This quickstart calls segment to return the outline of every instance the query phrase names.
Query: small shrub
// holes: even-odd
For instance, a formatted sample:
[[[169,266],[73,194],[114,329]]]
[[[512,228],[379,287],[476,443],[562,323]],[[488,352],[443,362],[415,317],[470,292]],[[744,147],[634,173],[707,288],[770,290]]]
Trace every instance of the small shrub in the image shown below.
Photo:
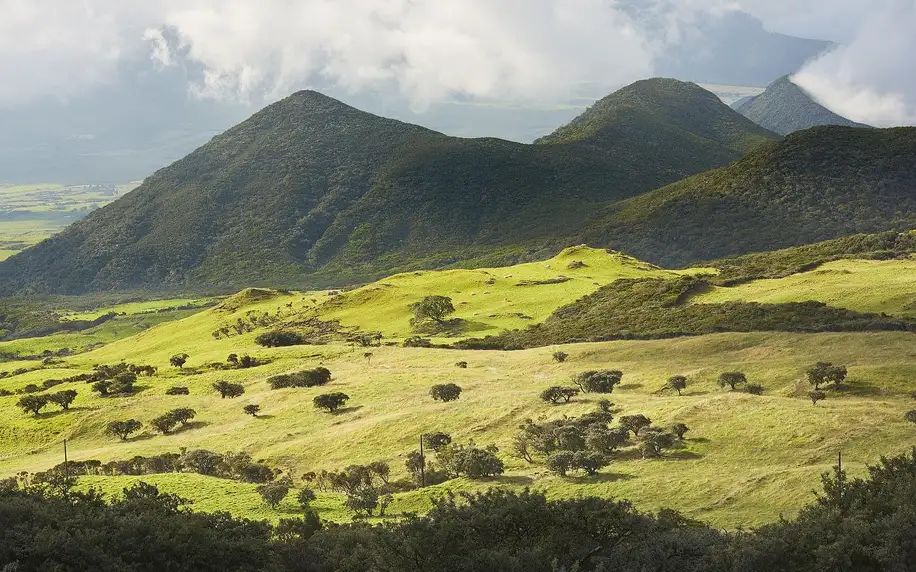
[[[259,335],[255,338],[255,343],[262,346],[271,348],[276,347],[285,347],[305,344],[306,339],[303,336],[295,332],[276,330],[274,331],[266,332]]]
[[[598,407],[600,412],[607,413],[611,413],[612,410],[615,404],[607,399],[600,399],[598,402]]]
[[[765,388],[761,384],[757,383],[749,383],[745,389],[747,393],[758,396],[764,394]]]
[[[906,413],[905,416],[906,421],[916,424],[916,410],[911,410]]]
[[[462,389],[457,385],[453,383],[446,384],[439,384],[432,386],[429,392],[430,395],[434,400],[444,402],[450,402],[459,399]]]
[[[344,393],[340,392],[333,393],[318,395],[313,400],[314,408],[322,409],[330,413],[335,413],[346,404],[350,397]]]
[[[809,392],[808,396],[814,406],[816,406],[819,401],[826,399],[826,393],[822,391],[818,390],[813,391]]]
[[[178,395],[189,395],[190,393],[188,387],[180,386],[175,386],[166,390],[165,394],[173,396]]]
[[[330,382],[332,375],[328,369],[323,367],[319,367],[312,370],[307,370],[289,374],[283,374],[271,377],[267,381],[272,389],[295,388],[307,388],[325,385]]]
[[[561,399],[567,404],[572,398],[580,393],[578,389],[569,387],[553,386],[543,391],[540,396],[541,400],[554,404],[559,403]]]
[[[431,348],[433,345],[431,339],[424,338],[417,336],[413,336],[405,339],[403,343],[403,347],[408,348]]]
[[[460,361],[455,364],[455,366],[458,368],[463,369],[467,369],[468,365],[469,364],[465,361]]]
[[[142,423],[133,419],[122,421],[118,421],[110,422],[107,426],[105,432],[106,435],[119,437],[123,441],[127,440],[130,435],[138,431],[142,428]]]
[[[562,351],[555,351],[552,355],[552,359],[557,363],[562,363],[566,362],[568,358],[568,354]]]
[[[253,417],[257,417],[257,416],[260,411],[260,406],[255,404],[250,404],[243,407],[244,413]]]

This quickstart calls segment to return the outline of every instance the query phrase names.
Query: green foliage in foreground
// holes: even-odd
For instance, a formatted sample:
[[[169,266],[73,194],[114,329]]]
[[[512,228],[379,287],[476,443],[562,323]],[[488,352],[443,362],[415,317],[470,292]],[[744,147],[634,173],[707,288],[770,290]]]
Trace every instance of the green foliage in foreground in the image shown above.
[[[819,302],[764,304],[737,301],[718,304],[691,304],[686,302],[693,293],[702,292],[710,286],[707,280],[688,276],[673,280],[655,279],[622,279],[558,310],[542,324],[532,326],[525,330],[508,332],[482,339],[458,342],[456,346],[468,348],[495,348],[508,349],[587,341],[604,341],[618,339],[646,339],[708,334],[719,332],[780,331],[808,332],[849,331],[916,331],[916,320],[860,313],[830,306]]]
[[[479,494],[441,497],[426,516],[411,516],[373,526],[362,524],[323,527],[307,506],[299,517],[282,520],[277,525],[236,519],[224,514],[201,514],[184,511],[185,500],[143,483],[124,490],[120,498],[107,503],[94,493],[67,493],[67,483],[56,483],[22,492],[8,486],[0,490],[0,521],[13,525],[0,528],[0,563],[21,569],[96,570],[103,572],[177,570],[344,572],[363,572],[367,570],[447,572],[547,572],[587,570],[682,572],[750,572],[828,570],[909,570],[916,566],[916,552],[911,541],[916,535],[916,451],[871,466],[866,479],[850,479],[841,471],[822,475],[822,493],[795,520],[776,523],[752,532],[727,534],[665,509],[654,515],[638,512],[627,502],[590,497],[556,501],[536,492],[516,493],[494,490]]]

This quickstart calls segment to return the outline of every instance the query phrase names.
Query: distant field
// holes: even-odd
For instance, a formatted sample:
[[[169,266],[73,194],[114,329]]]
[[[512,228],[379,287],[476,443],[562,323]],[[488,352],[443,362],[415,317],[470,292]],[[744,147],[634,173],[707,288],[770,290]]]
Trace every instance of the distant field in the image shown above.
[[[718,303],[730,301],[750,301],[768,303],[800,302],[810,300],[820,301],[830,305],[870,313],[883,313],[902,316],[916,316],[916,260],[900,261],[843,260],[825,264],[815,270],[778,279],[757,280],[734,287],[717,287],[708,292],[691,298],[694,303]]]
[[[69,186],[54,184],[12,185],[0,185],[0,261],[58,232],[77,219],[125,194],[137,186],[137,182],[119,185],[91,185]]]

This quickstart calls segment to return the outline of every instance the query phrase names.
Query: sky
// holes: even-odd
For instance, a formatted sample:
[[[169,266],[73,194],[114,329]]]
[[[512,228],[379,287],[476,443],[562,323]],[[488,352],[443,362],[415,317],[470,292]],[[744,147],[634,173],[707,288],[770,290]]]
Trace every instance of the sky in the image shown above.
[[[239,100],[272,100],[309,84],[334,85],[353,94],[381,89],[399,92],[420,110],[428,103],[450,97],[517,102],[563,98],[578,83],[601,78],[603,83],[621,85],[653,75],[653,59],[691,32],[699,22],[739,8],[760,18],[768,29],[793,35],[834,40],[842,45],[802,69],[793,80],[832,109],[855,120],[878,125],[916,124],[916,33],[916,0],[638,0],[655,5],[664,27],[649,32],[630,19],[617,0],[0,0],[0,106],[15,106],[47,96],[66,99],[113,81],[124,62],[148,57],[157,68],[193,65],[196,72],[187,89],[198,97]]]

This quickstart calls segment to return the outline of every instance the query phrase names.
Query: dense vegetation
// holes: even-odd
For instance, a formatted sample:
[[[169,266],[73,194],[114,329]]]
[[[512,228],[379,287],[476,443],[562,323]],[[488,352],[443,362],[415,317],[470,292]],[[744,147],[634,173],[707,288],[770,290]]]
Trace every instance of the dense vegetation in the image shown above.
[[[73,493],[66,480],[37,483],[23,492],[8,482],[0,490],[0,521],[11,525],[0,528],[0,563],[12,570],[97,570],[107,572],[159,570],[368,571],[479,572],[493,570],[537,572],[584,570],[745,572],[823,570],[908,570],[916,566],[916,519],[916,452],[912,453],[880,461],[864,479],[850,479],[839,469],[822,477],[823,492],[795,520],[776,523],[752,532],[724,533],[665,509],[654,515],[638,512],[629,503],[588,497],[572,500],[547,500],[542,493],[498,491],[440,498],[429,513],[373,526],[362,524],[324,526],[307,507],[313,495],[303,495],[303,517],[284,519],[277,525],[236,519],[224,514],[198,514],[185,511],[186,501],[144,483],[124,490],[120,498],[107,502],[95,493]]]
[[[694,85],[668,80],[642,81],[604,99],[579,120],[534,146],[493,139],[456,139],[407,124],[370,115],[313,92],[300,92],[263,110],[176,163],[155,173],[139,188],[46,241],[0,264],[0,292],[79,292],[138,287],[232,287],[258,281],[274,284],[302,282],[302,275],[323,271],[311,281],[347,282],[399,268],[444,265],[486,255],[496,259],[538,252],[578,229],[596,208],[732,161],[756,143],[775,137],[716,100],[714,95]]]
[[[507,349],[589,341],[663,338],[724,332],[777,331],[808,332],[853,331],[916,331],[916,321],[863,313],[832,307],[820,302],[765,304],[749,302],[731,302],[719,304],[689,304],[690,295],[709,288],[709,282],[704,278],[686,276],[678,279],[622,279],[600,289],[596,292],[558,310],[542,324],[481,339],[458,342],[459,347],[474,348]]]
[[[869,126],[852,121],[833,112],[814,101],[804,90],[791,81],[790,76],[784,76],[769,86],[763,94],[755,97],[734,108],[740,113],[760,125],[772,131],[784,135],[817,126],[832,125],[865,128]]]
[[[838,127],[818,127],[790,135],[784,140],[753,151],[728,167],[704,173],[617,204],[588,225],[587,230],[575,238],[578,242],[620,249],[636,257],[668,266],[818,242],[852,234],[916,228],[916,128],[873,130]]]

